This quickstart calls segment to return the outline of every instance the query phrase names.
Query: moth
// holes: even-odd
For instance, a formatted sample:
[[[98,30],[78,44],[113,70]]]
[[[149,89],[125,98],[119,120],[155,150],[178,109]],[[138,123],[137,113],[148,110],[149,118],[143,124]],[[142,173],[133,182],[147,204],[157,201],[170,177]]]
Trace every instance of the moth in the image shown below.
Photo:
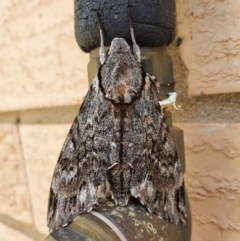
[[[102,28],[99,20],[100,38],[101,36],[100,57],[101,65],[68,133],[56,165],[52,180],[49,197],[47,223],[51,232],[74,221],[80,214],[91,211],[97,204],[97,190],[100,185],[103,196],[106,192],[106,179],[109,182],[113,198],[116,205],[123,206],[127,205],[131,195],[139,199],[149,212],[154,213],[160,218],[175,224],[184,223],[186,219],[186,213],[183,175],[177,151],[157,98],[153,91],[154,84],[151,80],[151,76],[145,72],[141,63],[141,54],[140,49],[135,40],[132,22],[130,16],[130,29],[133,46],[132,50],[124,38],[113,38],[108,53],[105,52]]]

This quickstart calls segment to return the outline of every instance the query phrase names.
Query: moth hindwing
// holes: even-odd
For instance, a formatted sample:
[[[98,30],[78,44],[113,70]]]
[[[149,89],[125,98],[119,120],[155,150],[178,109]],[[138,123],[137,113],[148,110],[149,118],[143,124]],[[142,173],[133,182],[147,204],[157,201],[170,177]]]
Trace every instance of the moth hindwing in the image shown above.
[[[176,224],[185,222],[186,216],[183,175],[177,152],[157,98],[154,93],[152,83],[142,67],[139,57],[139,49],[137,45],[133,47],[133,53],[125,40],[121,38],[115,38],[112,42],[108,53],[102,59],[102,64],[84,100],[68,134],[60,154],[53,176],[50,191],[48,209],[48,225],[51,231],[70,223],[81,214],[90,211],[97,203],[97,189],[100,184],[104,195],[106,191],[106,179],[110,183],[112,195],[116,205],[126,206],[131,195],[139,199],[150,212],[165,220]]]

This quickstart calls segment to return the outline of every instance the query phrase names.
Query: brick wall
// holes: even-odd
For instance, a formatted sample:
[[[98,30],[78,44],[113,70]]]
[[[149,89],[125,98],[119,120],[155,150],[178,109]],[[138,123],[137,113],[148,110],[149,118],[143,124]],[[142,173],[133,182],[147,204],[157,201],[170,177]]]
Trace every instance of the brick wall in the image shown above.
[[[87,71],[88,55],[81,52],[75,42],[73,24],[73,1],[63,0],[46,1],[48,0],[17,1],[9,0],[0,3],[0,129],[0,241],[43,240],[48,232],[46,226],[46,212],[49,187],[54,167],[65,137],[78,109],[82,99],[88,88]],[[240,102],[239,87],[240,80],[239,51],[240,42],[239,19],[240,6],[237,0],[222,1],[206,0],[177,0],[177,14],[178,34],[182,41],[179,47],[175,41],[168,49],[173,58],[176,89],[179,95],[178,104],[182,106],[182,111],[173,111],[173,119],[176,125],[184,129],[187,167],[185,178],[193,215],[193,241],[238,241],[240,237],[240,147],[238,143],[240,132],[240,115],[238,110]]]
[[[46,213],[49,188],[54,167],[62,145],[71,123],[82,100],[88,88],[87,72],[88,54],[82,53],[76,43],[74,35],[73,16],[73,1],[64,0],[42,1],[37,0],[29,1],[14,1],[1,1],[0,6],[1,12],[0,17],[1,31],[0,46],[0,177],[0,241],[31,240],[43,240],[48,232],[46,225]]]

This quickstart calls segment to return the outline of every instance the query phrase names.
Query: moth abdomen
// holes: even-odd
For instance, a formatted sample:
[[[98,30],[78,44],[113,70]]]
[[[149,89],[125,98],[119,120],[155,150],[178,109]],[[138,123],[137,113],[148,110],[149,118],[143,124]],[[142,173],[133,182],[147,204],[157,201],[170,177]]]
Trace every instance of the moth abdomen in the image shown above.
[[[110,169],[109,169],[107,173],[108,179],[114,200],[116,205],[122,206],[126,206],[128,203],[131,194],[130,189],[132,173],[132,166],[127,163],[118,163],[115,165]]]

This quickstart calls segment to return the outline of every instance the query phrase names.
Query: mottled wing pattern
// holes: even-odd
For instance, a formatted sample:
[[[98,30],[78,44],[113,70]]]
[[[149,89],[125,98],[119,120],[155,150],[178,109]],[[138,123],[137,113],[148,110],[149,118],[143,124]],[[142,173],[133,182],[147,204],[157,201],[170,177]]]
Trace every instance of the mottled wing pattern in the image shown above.
[[[109,159],[108,155],[109,149],[109,137],[112,127],[112,120],[109,118],[111,109],[110,109],[99,88],[98,78],[96,77],[85,98],[68,134],[62,149],[57,163],[55,169],[50,190],[48,209],[48,225],[51,231],[68,224],[78,217],[82,213],[90,211],[97,202],[97,186],[101,185],[103,194],[105,193],[106,185],[106,168],[112,164],[107,163]]]
[[[132,134],[135,138],[133,145],[133,149],[129,156],[134,156],[134,158],[129,160],[132,166],[131,194],[142,202],[150,212],[157,214],[161,218],[165,220],[176,224],[181,222],[184,223],[186,219],[186,214],[183,177],[182,171],[176,148],[171,137],[169,129],[163,116],[163,113],[159,105],[158,101],[153,93],[151,84],[148,77],[145,77],[146,83],[141,96],[134,104],[134,111],[133,116],[138,116],[138,119],[131,118],[137,123],[132,123]]]

